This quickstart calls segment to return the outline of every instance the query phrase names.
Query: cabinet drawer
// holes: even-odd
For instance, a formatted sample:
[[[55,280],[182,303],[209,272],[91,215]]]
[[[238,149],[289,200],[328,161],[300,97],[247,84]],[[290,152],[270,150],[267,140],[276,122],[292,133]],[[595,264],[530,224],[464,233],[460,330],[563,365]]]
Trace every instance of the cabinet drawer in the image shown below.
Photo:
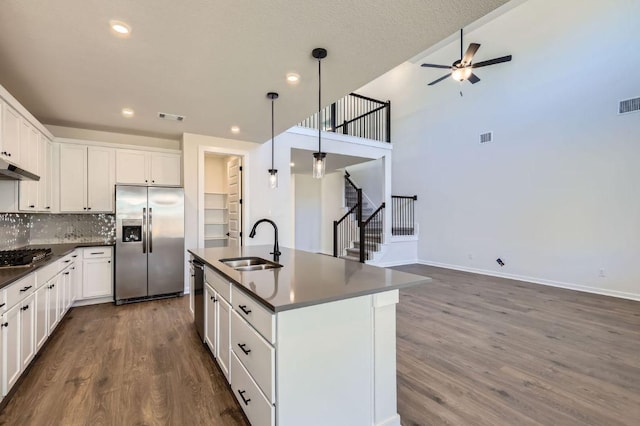
[[[40,287],[57,275],[60,270],[60,262],[54,262],[40,269],[35,272],[36,278],[36,286]]]
[[[82,253],[83,259],[102,258],[108,258],[112,256],[112,248],[108,246],[103,247],[98,247],[84,248]]]
[[[240,316],[248,321],[265,339],[271,343],[275,343],[275,317],[272,313],[262,306],[256,301],[234,286],[232,289],[233,308]]]
[[[231,315],[231,346],[237,357],[243,364],[270,402],[275,402],[275,382],[274,378],[275,366],[275,349],[265,340],[242,318],[234,311]]]
[[[216,291],[219,294],[228,302],[231,303],[231,283],[222,276],[210,268],[205,266],[205,278],[206,282],[210,284]]]
[[[6,296],[6,291],[7,290],[4,289],[0,290],[0,314],[4,313],[7,309]],[[0,368],[2,368],[1,365]],[[1,393],[1,389],[0,391]]]
[[[275,407],[267,401],[252,378],[232,351],[231,358],[231,386],[234,394],[252,426],[268,426],[275,425]]]
[[[6,309],[9,309],[15,305],[34,292],[35,288],[35,275],[36,274],[32,273],[27,276],[12,284],[6,287]]]

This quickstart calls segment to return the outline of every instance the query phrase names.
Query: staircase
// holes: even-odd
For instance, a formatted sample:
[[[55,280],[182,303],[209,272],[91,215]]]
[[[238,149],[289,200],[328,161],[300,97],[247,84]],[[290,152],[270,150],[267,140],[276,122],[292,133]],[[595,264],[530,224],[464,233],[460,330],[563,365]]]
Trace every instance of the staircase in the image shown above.
[[[372,259],[375,253],[379,251],[383,240],[384,220],[383,215],[379,213],[384,208],[384,204],[375,210],[365,198],[357,193],[362,191],[356,187],[350,179],[348,173],[345,175],[345,202],[346,206],[351,213],[344,219],[350,221],[349,228],[357,232],[347,232],[347,240],[344,248],[341,253],[335,253],[339,258],[360,262],[360,250],[361,244],[364,245],[364,261]],[[358,199],[361,198],[361,210],[358,207]],[[358,212],[361,211],[362,219],[358,220]],[[361,226],[365,227],[362,232]]]

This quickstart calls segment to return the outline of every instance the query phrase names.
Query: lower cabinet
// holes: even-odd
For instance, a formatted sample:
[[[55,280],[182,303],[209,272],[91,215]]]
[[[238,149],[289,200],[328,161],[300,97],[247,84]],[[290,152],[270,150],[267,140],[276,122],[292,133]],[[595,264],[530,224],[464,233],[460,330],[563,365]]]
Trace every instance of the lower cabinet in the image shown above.
[[[61,275],[58,275],[50,281],[46,286],[48,294],[47,297],[47,314],[48,334],[50,335],[58,324],[60,316],[60,309],[59,298],[61,283],[62,280]]]
[[[2,386],[3,396],[7,394],[19,377],[22,370],[20,338],[21,338],[20,322],[21,316],[21,305],[17,304],[3,315],[2,331],[4,363],[4,374]]]
[[[35,330],[36,318],[35,293],[33,293],[23,300],[20,309],[20,321],[21,335],[20,340],[22,369],[24,370],[29,364],[33,358],[36,352]]]
[[[218,301],[218,297],[214,290],[209,285],[205,285],[205,301],[204,299],[205,307],[205,342],[214,356],[217,356],[216,348],[217,348],[217,313],[216,306]]]
[[[268,426],[275,425],[275,408],[264,396],[261,392],[258,386],[236,355],[232,352],[231,359],[231,385],[234,395],[238,400],[245,414],[249,420],[252,426]]]
[[[83,262],[82,297],[83,299],[91,298],[113,296],[113,271],[111,257],[111,249],[109,246],[108,250],[102,250],[104,257],[90,257],[85,253]]]
[[[222,297],[219,297],[217,305],[218,313],[218,343],[217,347],[218,351],[217,356],[218,363],[228,382],[230,379],[230,370],[229,366],[230,358],[230,329],[231,307],[229,303]]]
[[[40,349],[48,337],[49,326],[48,328],[48,296],[50,291],[48,287],[47,283],[39,288],[35,293],[35,330],[36,352]]]

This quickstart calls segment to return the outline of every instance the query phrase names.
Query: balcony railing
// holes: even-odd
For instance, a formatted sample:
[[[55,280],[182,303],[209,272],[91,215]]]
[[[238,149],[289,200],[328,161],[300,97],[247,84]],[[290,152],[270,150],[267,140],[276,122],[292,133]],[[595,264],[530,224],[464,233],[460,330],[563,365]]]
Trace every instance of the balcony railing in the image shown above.
[[[299,126],[316,129],[321,125],[321,130],[333,132],[390,143],[391,139],[390,118],[390,101],[385,102],[357,94],[351,93],[322,110],[322,123],[319,124],[318,113],[311,116],[301,122]]]

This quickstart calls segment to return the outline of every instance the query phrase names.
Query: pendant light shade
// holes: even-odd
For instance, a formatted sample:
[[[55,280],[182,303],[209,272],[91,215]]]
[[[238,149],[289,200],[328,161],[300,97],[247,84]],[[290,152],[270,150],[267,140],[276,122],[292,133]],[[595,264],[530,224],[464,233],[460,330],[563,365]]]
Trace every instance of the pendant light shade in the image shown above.
[[[319,78],[318,93],[318,152],[313,154],[313,177],[319,179],[324,177],[326,158],[326,153],[321,152],[321,133],[323,120],[322,120],[321,97],[321,60],[327,56],[327,50],[323,48],[314,48],[311,55],[318,60],[318,74]]]
[[[269,92],[266,97],[271,100],[271,131],[272,135],[271,144],[271,169],[268,170],[269,174],[269,184],[270,188],[275,189],[278,187],[278,182],[277,169],[274,168],[274,104],[275,100],[279,97],[278,93],[274,92]]]

